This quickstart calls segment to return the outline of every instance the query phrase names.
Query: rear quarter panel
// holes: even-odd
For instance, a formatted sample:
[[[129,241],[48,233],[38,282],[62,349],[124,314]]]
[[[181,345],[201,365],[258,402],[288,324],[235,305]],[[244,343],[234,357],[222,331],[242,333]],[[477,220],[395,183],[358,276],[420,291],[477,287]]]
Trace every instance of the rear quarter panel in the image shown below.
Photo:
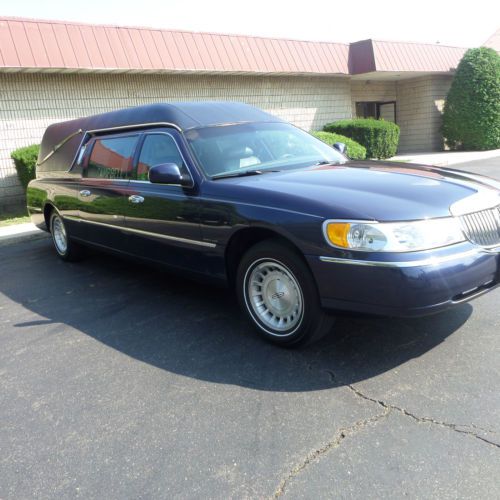
[[[33,223],[41,229],[48,230],[45,217],[46,210],[53,207],[59,211],[63,216],[70,215],[77,217],[79,209],[78,192],[79,185],[78,179],[72,178],[52,178],[48,179],[37,179],[30,182],[27,189],[27,208]]]

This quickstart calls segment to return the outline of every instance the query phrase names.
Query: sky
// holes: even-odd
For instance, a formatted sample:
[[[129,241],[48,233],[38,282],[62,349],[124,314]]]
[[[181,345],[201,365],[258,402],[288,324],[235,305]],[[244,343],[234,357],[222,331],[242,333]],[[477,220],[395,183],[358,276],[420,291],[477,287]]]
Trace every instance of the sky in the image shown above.
[[[476,0],[472,3],[458,0],[349,0],[335,1],[315,0],[310,2],[302,0],[91,0],[76,2],[69,0],[0,0],[0,16],[12,16],[106,24],[243,34],[309,40],[337,41],[346,43],[369,38],[384,40],[397,40],[423,42],[466,47],[480,46],[500,27],[500,0]]]

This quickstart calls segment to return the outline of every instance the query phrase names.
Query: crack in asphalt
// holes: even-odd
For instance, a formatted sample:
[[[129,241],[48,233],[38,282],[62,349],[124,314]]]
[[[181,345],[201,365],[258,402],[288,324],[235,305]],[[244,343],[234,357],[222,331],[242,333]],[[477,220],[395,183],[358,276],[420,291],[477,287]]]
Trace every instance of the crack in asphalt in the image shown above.
[[[490,440],[470,430],[461,429],[460,427],[469,427],[489,433],[495,433],[495,432],[481,427],[474,424],[456,424],[438,420],[428,417],[421,417],[403,408],[369,396],[365,394],[351,384],[344,385],[357,397],[369,402],[376,404],[384,409],[384,411],[369,418],[357,421],[350,426],[339,429],[332,440],[328,441],[325,445],[308,453],[304,460],[289,471],[286,477],[282,479],[279,485],[271,498],[278,498],[284,494],[288,484],[312,463],[339,446],[345,438],[354,435],[368,425],[377,422],[386,417],[393,411],[397,412],[419,423],[427,423],[446,428],[458,433],[468,435],[496,448],[500,448],[500,444]],[[332,382],[337,380],[334,372],[330,370],[323,370],[330,378]],[[312,372],[314,368],[312,363],[307,363],[307,369]]]
[[[351,384],[344,384],[348,388],[358,396],[368,401],[378,404],[383,407],[389,407],[397,411],[422,423],[431,423],[445,427],[451,428],[457,432],[466,434],[470,434],[487,443],[497,447],[500,447],[499,443],[489,441],[481,436],[479,436],[472,432],[460,429],[462,427],[468,427],[492,434],[497,434],[496,431],[482,427],[472,423],[468,424],[454,424],[436,420],[430,417],[419,417],[403,408],[401,408],[383,401],[367,396]],[[334,372],[330,370],[324,370],[325,373],[329,375],[331,382],[335,381],[336,377]]]
[[[419,423],[428,423],[453,430],[458,433],[471,436],[497,448],[500,448],[500,444],[490,440],[470,430],[460,429],[460,427],[466,427],[462,425],[436,420],[430,417],[420,417],[410,412],[405,409],[378,399],[366,395],[349,383],[346,387],[350,389],[356,396],[365,400],[376,404],[386,409],[396,411],[407,417],[411,418]],[[474,425],[469,425],[469,426],[478,429],[480,428]]]
[[[284,494],[285,490],[289,483],[313,462],[333,449],[338,447],[346,437],[354,435],[365,427],[370,424],[375,423],[384,418],[391,412],[391,408],[384,408],[384,411],[369,418],[360,420],[349,426],[339,429],[332,440],[329,441],[320,448],[314,450],[308,453],[304,460],[290,470],[286,477],[282,479],[272,498],[277,498]]]

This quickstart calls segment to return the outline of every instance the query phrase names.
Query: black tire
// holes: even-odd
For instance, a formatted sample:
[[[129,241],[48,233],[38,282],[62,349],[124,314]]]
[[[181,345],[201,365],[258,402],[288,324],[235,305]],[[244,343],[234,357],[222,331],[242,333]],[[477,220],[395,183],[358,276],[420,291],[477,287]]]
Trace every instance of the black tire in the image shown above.
[[[68,233],[63,219],[55,209],[50,213],[50,231],[54,247],[59,257],[65,261],[78,261],[83,257],[84,249],[81,245],[73,241]]]
[[[316,341],[331,331],[335,318],[321,308],[319,296],[313,276],[301,256],[286,244],[278,240],[273,239],[263,241],[250,248],[242,258],[237,270],[236,285],[238,300],[245,315],[262,336],[268,341],[283,346],[302,346]]]

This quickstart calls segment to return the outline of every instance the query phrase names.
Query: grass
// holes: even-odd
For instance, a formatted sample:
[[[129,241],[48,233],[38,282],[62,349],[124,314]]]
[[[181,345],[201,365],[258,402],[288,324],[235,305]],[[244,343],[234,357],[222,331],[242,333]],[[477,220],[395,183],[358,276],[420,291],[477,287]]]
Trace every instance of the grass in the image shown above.
[[[12,225],[25,223],[30,222],[30,218],[25,210],[17,212],[9,213],[4,213],[0,214],[0,227],[8,226]]]

